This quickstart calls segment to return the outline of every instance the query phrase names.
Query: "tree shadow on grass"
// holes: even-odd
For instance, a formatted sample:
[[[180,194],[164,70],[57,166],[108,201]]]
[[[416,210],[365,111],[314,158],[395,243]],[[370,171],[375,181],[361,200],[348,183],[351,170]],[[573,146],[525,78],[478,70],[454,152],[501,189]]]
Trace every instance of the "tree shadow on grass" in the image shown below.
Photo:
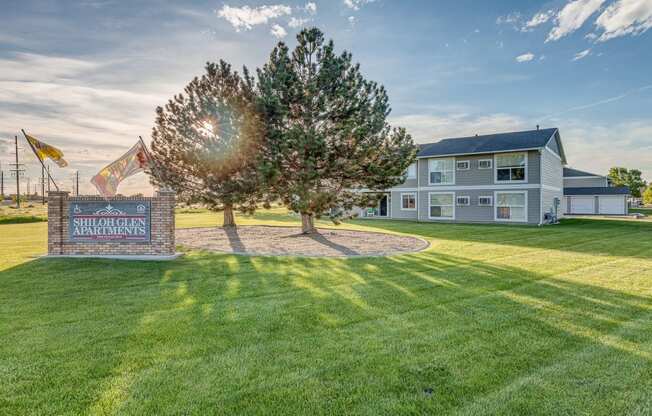
[[[147,414],[175,413],[320,414],[355,413],[381,414],[416,413],[442,413],[473,408],[478,402],[501,413],[534,413],[544,407],[596,413],[629,411],[636,402],[617,399],[647,392],[644,375],[650,372],[650,298],[568,279],[561,275],[429,251],[424,253],[387,258],[331,259],[248,257],[191,252],[183,259],[168,263],[138,263],[91,260],[38,260],[2,271],[2,311],[11,311],[14,319],[2,322],[2,360],[14,370],[1,395],[18,398],[7,407],[23,414],[23,410]],[[616,362],[626,371],[618,381],[630,390],[603,390],[616,382],[608,378],[602,364]],[[527,398],[533,385],[540,390],[533,400],[519,403],[519,391]],[[591,400],[577,396],[573,388],[585,391]],[[555,391],[555,383],[571,387],[566,391]],[[578,372],[587,383],[574,386]],[[594,361],[600,363],[586,368],[582,365]]]
[[[431,223],[394,220],[355,220],[350,223],[369,227],[376,230],[398,232],[431,239],[460,242],[481,243],[490,245],[511,246],[557,250],[593,255],[606,255],[645,258],[652,256],[652,222],[628,220],[584,219],[565,219],[558,225],[540,227],[496,224],[451,224]]]

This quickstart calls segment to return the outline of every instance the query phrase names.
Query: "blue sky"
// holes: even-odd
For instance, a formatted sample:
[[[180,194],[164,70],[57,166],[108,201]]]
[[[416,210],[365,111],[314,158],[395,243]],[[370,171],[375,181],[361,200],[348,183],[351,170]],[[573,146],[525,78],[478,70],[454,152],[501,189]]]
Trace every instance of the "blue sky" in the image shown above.
[[[0,161],[4,170],[12,157],[9,139],[23,129],[62,149],[71,163],[68,169],[55,168],[56,176],[68,188],[72,172],[79,168],[82,179],[81,192],[91,192],[90,176],[129,148],[141,134],[147,141],[154,121],[154,108],[179,92],[193,76],[202,74],[204,62],[225,59],[237,67],[246,65],[252,69],[262,65],[274,44],[281,40],[293,45],[296,32],[304,25],[316,25],[335,41],[337,49],[349,49],[367,77],[386,85],[392,106],[391,123],[406,127],[419,143],[447,137],[554,126],[560,128],[571,166],[604,174],[614,164],[643,170],[645,178],[652,181],[652,29],[652,0],[466,1],[333,0],[325,1],[190,1],[186,2],[89,0],[83,1],[38,1],[5,2],[0,20]],[[121,191],[126,193],[144,189],[147,180],[141,175],[127,181]],[[31,164],[29,176],[37,178],[36,160],[23,149],[20,154]]]

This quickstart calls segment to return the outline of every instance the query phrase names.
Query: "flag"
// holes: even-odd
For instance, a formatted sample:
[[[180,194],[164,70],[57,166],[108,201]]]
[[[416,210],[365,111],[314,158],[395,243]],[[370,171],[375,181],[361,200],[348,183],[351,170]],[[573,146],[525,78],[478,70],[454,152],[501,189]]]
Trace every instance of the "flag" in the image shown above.
[[[37,139],[31,135],[25,134],[26,138],[33,148],[36,155],[42,162],[47,157],[54,161],[58,166],[64,168],[69,164],[63,159],[63,152],[60,150]]]
[[[91,182],[103,197],[110,197],[115,196],[119,184],[128,177],[143,171],[149,164],[149,158],[147,150],[142,141],[138,141],[131,149],[118,159],[102,169],[99,173],[92,178]]]

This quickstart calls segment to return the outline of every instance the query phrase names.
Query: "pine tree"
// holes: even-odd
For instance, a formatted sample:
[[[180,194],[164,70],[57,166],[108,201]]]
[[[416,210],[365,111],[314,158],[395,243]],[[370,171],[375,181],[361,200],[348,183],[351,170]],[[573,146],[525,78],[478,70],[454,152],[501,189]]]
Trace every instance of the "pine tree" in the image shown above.
[[[152,137],[152,154],[154,161],[151,171],[153,184],[173,188],[181,200],[190,203],[200,202],[215,210],[224,209],[224,227],[235,226],[233,209],[252,214],[262,197],[261,181],[257,169],[256,156],[259,152],[263,129],[255,108],[254,82],[245,68],[242,76],[223,60],[218,63],[206,63],[206,73],[200,77],[195,77],[185,88],[183,93],[175,96],[165,106],[156,108],[157,117]]]
[[[341,209],[349,210],[354,206],[367,206],[372,198],[378,199],[378,194],[357,192],[360,188],[379,192],[403,181],[403,174],[414,158],[416,149],[410,136],[401,128],[391,128],[386,121],[390,109],[385,88],[363,78],[358,64],[353,64],[351,53],[335,54],[333,41],[324,42],[323,32],[316,28],[302,30],[297,36],[298,44],[291,55],[287,46],[282,41],[274,48],[267,63],[258,72],[258,99],[266,130],[266,146],[264,150],[262,167],[270,187],[289,209],[301,214],[303,233],[315,233],[314,220],[327,213],[336,222]]]

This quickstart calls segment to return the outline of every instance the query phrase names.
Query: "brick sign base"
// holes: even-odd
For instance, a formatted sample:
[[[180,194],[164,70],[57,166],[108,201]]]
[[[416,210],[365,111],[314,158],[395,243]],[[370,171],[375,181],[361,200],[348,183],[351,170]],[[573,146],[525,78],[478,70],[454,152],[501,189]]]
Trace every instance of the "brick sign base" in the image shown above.
[[[171,191],[158,191],[154,197],[117,197],[105,199],[97,196],[79,196],[71,197],[68,192],[49,192],[48,197],[48,256],[76,256],[144,259],[166,259],[175,257],[175,223],[174,219],[175,193]]]

